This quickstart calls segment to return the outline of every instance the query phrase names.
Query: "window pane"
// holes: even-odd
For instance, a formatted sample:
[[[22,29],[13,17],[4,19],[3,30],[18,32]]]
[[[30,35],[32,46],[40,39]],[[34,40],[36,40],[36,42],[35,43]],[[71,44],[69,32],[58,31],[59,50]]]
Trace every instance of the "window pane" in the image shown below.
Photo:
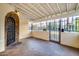
[[[76,18],[77,28],[77,32],[79,32],[79,18]]]

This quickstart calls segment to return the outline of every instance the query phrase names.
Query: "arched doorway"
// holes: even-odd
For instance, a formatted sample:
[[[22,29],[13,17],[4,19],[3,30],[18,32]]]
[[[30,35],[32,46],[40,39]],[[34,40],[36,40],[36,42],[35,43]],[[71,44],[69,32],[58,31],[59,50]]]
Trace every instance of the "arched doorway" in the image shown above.
[[[12,44],[20,42],[19,41],[19,18],[16,12],[11,12],[7,14],[5,18],[5,45],[8,46]]]
[[[6,28],[7,32],[7,46],[15,42],[15,22],[14,18],[10,17],[8,17],[7,20],[7,30]]]

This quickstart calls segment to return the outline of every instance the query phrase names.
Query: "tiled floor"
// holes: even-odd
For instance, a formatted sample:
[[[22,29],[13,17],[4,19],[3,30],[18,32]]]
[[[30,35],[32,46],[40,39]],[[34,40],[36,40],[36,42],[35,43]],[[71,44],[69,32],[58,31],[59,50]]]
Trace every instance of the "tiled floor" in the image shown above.
[[[64,46],[62,46],[56,43],[47,41],[40,40],[38,39],[30,38],[28,39],[23,39],[21,44],[18,44],[14,46],[9,47],[4,53],[1,53],[1,55],[12,56],[79,56],[79,50],[77,50]]]

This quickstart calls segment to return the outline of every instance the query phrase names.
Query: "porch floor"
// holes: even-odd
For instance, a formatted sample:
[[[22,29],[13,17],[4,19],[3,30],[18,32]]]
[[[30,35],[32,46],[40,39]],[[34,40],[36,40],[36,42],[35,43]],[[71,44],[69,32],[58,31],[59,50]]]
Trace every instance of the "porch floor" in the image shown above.
[[[53,42],[41,40],[33,38],[29,38],[27,39],[22,39],[22,43],[20,44],[15,45],[8,48],[5,52],[1,53],[0,54],[2,56],[79,56],[79,50],[76,50],[76,49],[64,46],[61,45]]]

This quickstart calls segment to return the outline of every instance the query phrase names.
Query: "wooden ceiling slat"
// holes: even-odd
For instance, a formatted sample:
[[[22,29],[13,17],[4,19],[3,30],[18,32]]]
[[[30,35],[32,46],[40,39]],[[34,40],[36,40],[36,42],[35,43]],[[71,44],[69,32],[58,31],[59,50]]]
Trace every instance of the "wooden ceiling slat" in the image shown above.
[[[61,15],[62,12],[60,8],[58,3],[57,2],[57,7]]]
[[[31,9],[30,8],[30,7],[23,5],[25,4],[20,4],[23,8],[27,10],[34,15],[37,15],[35,16],[39,17],[41,16],[37,14],[39,13],[37,13]]]
[[[46,17],[53,16],[53,15],[57,16],[57,14],[61,14],[65,12],[69,12],[73,10],[77,10],[79,8],[79,4],[75,3],[62,3],[64,4],[60,3],[28,3],[24,4],[26,3],[21,3],[17,4],[17,2],[15,5],[15,3],[11,5],[16,6],[18,7],[15,7],[20,9],[18,10],[25,14],[27,18],[32,19],[32,18],[36,20],[37,19],[41,19]]]
[[[55,15],[55,12],[51,7],[49,3],[46,3],[49,8],[49,10],[51,10]]]
[[[33,13],[29,13],[26,9],[22,8],[19,8],[22,6],[16,6],[18,5],[14,6],[19,9],[21,9],[19,10],[24,12],[24,13],[29,15],[29,17],[31,17],[36,18],[37,16],[31,14]]]
[[[44,16],[46,15],[39,10],[32,4],[30,3],[31,4],[27,4],[32,8],[36,11],[36,12],[42,16]]]
[[[79,4],[77,3],[75,7],[75,11],[76,10],[79,8]]]

